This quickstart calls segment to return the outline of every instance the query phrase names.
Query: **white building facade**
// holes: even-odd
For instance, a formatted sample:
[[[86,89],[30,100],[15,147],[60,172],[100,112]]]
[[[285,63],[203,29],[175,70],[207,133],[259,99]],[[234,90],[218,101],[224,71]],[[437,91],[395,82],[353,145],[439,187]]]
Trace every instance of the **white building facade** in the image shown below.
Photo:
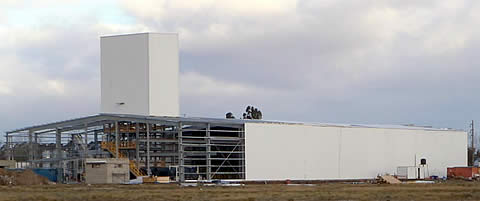
[[[246,180],[281,180],[285,179],[300,180],[325,180],[348,179],[370,179],[382,174],[395,174],[398,166],[418,166],[421,159],[427,159],[426,167],[429,175],[446,176],[447,166],[467,166],[467,134],[463,131],[435,129],[402,126],[394,127],[381,127],[318,125],[291,124],[281,123],[245,123],[245,148]]]
[[[124,114],[128,114],[154,116],[179,116],[179,82],[178,78],[179,70],[179,53],[178,34],[158,33],[141,33],[139,34],[132,34],[108,36],[101,37],[101,113]]]

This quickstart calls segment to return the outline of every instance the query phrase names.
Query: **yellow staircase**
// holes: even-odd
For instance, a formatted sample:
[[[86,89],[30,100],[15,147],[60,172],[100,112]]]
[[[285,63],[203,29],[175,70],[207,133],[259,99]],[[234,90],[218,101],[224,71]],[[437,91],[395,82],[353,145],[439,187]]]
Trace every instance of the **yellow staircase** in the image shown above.
[[[114,142],[101,142],[101,146],[103,150],[104,149],[108,151],[109,151],[115,158],[117,154]],[[129,160],[129,168],[132,173],[137,177],[142,176],[147,176],[141,171],[140,171],[135,162],[131,160]],[[135,148],[135,143],[134,143],[128,142],[130,143],[123,143],[119,144],[119,149],[124,148],[122,149],[129,148]],[[124,154],[120,152],[118,156],[118,158],[128,158]]]

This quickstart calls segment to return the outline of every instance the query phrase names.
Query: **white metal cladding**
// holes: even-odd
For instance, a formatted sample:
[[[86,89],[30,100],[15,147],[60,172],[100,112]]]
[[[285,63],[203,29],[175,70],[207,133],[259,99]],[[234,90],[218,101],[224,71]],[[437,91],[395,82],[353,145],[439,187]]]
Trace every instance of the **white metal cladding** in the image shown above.
[[[179,116],[179,92],[178,82],[179,60],[178,34],[143,33],[141,34],[134,34],[114,36],[101,37],[101,113],[124,114],[128,114],[152,116]]]
[[[378,128],[354,127],[320,126],[293,124],[259,123],[245,122],[246,156],[246,179],[250,180],[317,179],[364,179],[373,178],[380,174],[387,173],[394,174],[398,166],[412,166],[420,163],[420,158],[426,158],[430,175],[446,176],[446,168],[452,166],[467,166],[467,135],[465,131]]]

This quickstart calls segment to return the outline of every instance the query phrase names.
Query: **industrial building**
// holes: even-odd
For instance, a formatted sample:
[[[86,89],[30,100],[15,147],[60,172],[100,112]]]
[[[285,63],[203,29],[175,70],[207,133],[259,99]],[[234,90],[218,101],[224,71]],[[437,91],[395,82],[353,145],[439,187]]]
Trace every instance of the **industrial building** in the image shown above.
[[[225,179],[232,180],[315,180],[370,179],[384,173],[395,174],[399,167],[421,167],[424,175],[447,176],[447,167],[467,165],[467,135],[465,131],[414,126],[330,124],[256,120],[180,117],[178,100],[179,48],[177,34],[144,33],[101,37],[101,114],[17,129],[6,132],[9,159],[15,160],[17,147],[25,147],[29,156],[20,160],[27,162],[30,167],[50,167],[61,168],[66,180],[82,181],[82,176],[88,180],[91,174],[100,174],[91,168],[110,163],[108,158],[125,159],[131,178],[155,174],[162,171],[176,181]],[[106,183],[113,181],[111,175],[105,175],[102,180]],[[46,155],[39,149],[45,147]]]

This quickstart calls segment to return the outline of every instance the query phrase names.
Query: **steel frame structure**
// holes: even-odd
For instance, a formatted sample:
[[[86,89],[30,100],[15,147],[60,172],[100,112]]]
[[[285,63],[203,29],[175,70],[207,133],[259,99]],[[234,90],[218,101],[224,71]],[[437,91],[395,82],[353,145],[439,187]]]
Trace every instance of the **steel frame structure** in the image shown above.
[[[45,167],[47,163],[51,167],[63,168],[67,177],[77,178],[78,174],[84,173],[86,158],[119,157],[126,157],[131,160],[131,172],[134,167],[143,170],[144,175],[151,175],[151,168],[160,166],[167,167],[176,167],[178,181],[183,182],[188,180],[245,179],[245,120],[203,118],[165,117],[113,114],[99,114],[91,116],[18,129],[6,132],[6,143],[9,159],[27,162],[29,167]],[[39,147],[46,144],[55,145],[53,157],[43,157],[39,151]],[[15,153],[16,147],[21,145],[25,146],[28,151],[24,158],[18,158],[19,153]]]

